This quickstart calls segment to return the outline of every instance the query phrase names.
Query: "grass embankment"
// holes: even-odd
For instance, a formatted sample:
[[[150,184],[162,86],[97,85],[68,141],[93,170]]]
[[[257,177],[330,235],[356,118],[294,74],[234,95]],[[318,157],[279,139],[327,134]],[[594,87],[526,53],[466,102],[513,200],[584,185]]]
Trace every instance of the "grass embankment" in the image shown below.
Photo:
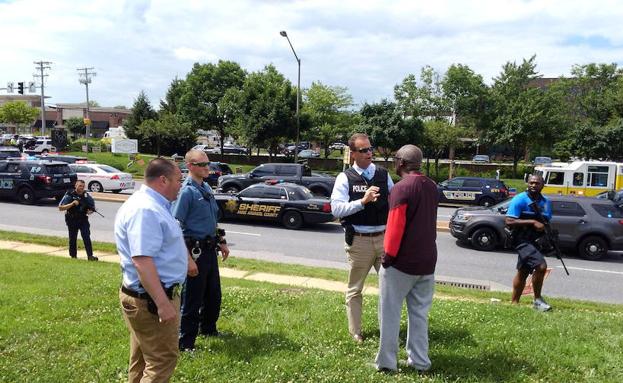
[[[375,298],[367,297],[364,315],[364,332],[369,338],[361,347],[354,344],[347,335],[342,294],[236,280],[223,279],[223,308],[219,325],[225,336],[215,339],[199,339],[196,353],[183,355],[174,376],[176,382],[286,382],[290,381],[325,382],[406,382],[420,378],[407,368],[392,376],[377,373],[367,364],[374,359],[378,344],[378,330]],[[117,293],[120,281],[118,264],[94,263],[0,250],[0,382],[77,382],[90,381],[113,382],[127,380],[128,335],[120,313]],[[481,299],[435,299],[430,316],[430,339],[433,368],[425,380],[437,382],[453,381],[492,382],[554,381],[559,382],[595,381],[622,382],[623,374],[620,353],[623,343],[622,306],[554,301],[556,310],[546,314],[537,313],[527,306],[515,307],[505,304],[490,304],[481,293]],[[403,314],[402,339],[406,328]],[[400,358],[405,359],[405,352],[401,349]]]

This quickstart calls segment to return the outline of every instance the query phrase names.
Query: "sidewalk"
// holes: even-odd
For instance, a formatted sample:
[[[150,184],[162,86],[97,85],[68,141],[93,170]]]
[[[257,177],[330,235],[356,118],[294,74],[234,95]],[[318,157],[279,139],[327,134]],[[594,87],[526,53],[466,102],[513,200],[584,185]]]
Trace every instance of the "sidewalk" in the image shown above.
[[[317,278],[260,272],[256,272],[234,269],[221,266],[219,270],[222,278],[242,279],[260,282],[265,282],[303,288],[310,288],[345,293],[347,289],[347,284],[343,282],[327,280]],[[439,275],[435,275],[435,283],[443,285],[489,291],[510,291],[509,287],[490,281],[451,277]],[[11,241],[0,240],[0,250],[9,250],[26,253],[33,253],[61,257],[69,257],[67,247],[58,247]],[[95,251],[94,255],[99,258],[99,262],[119,263],[119,258],[117,254]],[[363,291],[363,295],[378,295],[378,287],[366,286]],[[86,261],[86,254],[84,250],[78,250],[78,260]]]
[[[222,278],[243,279],[254,281],[287,285],[295,287],[310,288],[339,292],[346,292],[347,288],[346,283],[315,278],[247,271],[228,268],[220,266],[219,271]],[[28,253],[35,253],[52,256],[63,257],[69,258],[67,247],[58,247],[0,240],[0,249]],[[119,263],[119,256],[116,254],[95,251],[94,255],[98,257],[100,262]],[[367,295],[378,295],[378,289],[374,287],[366,287],[362,292]],[[86,254],[84,250],[78,250],[78,260],[86,261]]]

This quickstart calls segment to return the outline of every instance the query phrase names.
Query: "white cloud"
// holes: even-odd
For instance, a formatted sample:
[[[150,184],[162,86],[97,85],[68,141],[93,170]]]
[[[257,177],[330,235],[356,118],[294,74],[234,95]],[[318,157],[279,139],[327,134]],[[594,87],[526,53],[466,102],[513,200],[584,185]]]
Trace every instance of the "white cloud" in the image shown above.
[[[46,93],[52,97],[51,102],[76,102],[84,99],[84,87],[79,84],[76,68],[86,66],[95,67],[98,75],[90,86],[91,97],[104,105],[131,104],[140,90],[145,90],[155,106],[163,96],[172,79],[177,76],[183,78],[195,62],[212,62],[223,59],[239,62],[246,70],[255,71],[270,63],[296,83],[297,66],[286,40],[278,34],[285,29],[302,61],[302,86],[308,86],[313,80],[348,87],[357,102],[373,102],[392,95],[394,85],[410,73],[419,73],[421,66],[430,65],[442,72],[452,63],[465,63],[490,82],[506,61],[518,61],[536,54],[539,71],[546,76],[567,75],[572,65],[593,62],[619,62],[623,56],[623,32],[619,26],[623,13],[623,5],[614,0],[592,1],[527,1],[523,0],[443,1],[430,2],[410,1],[258,1],[165,1],[131,0],[95,1],[59,0],[53,1],[16,0],[0,3],[0,47],[5,54],[0,63],[0,82],[30,80],[34,69],[33,61],[46,60],[54,63],[48,77]],[[607,42],[601,46],[591,45],[591,41]]]

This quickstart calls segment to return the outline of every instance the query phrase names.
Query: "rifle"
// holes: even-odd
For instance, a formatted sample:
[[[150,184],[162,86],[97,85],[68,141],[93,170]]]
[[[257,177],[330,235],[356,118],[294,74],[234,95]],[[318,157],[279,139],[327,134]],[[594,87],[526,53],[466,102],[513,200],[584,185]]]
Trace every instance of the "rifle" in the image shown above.
[[[559,247],[558,242],[557,234],[552,229],[549,222],[543,215],[536,201],[533,200],[529,205],[533,210],[537,218],[544,226],[544,231],[547,241],[553,250],[556,256],[561,263],[567,275],[570,275],[562,258],[562,253]]]

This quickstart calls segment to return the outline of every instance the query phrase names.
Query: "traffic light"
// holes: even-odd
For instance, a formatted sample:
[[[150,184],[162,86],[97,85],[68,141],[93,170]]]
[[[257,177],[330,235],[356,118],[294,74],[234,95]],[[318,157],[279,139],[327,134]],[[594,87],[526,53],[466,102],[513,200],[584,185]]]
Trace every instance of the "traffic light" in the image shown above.
[[[18,82],[18,93],[23,95],[24,93],[24,82]]]

